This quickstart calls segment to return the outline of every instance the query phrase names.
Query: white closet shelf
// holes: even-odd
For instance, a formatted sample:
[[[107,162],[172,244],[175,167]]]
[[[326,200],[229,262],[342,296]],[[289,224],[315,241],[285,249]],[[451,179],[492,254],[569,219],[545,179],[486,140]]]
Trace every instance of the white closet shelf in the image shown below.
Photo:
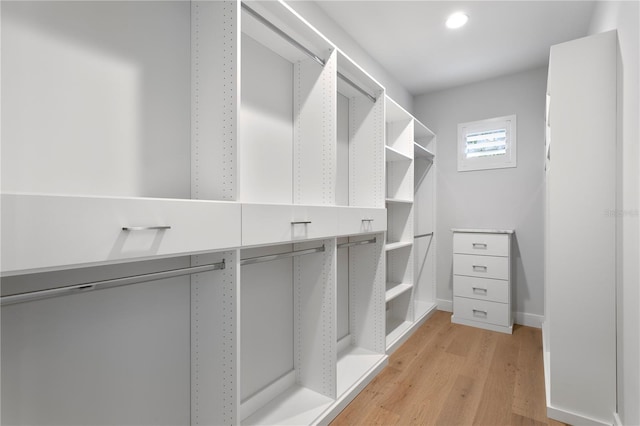
[[[430,140],[435,137],[435,133],[418,120],[414,120],[414,135],[416,139],[429,140]]]
[[[386,354],[380,354],[361,347],[351,346],[338,354],[337,373],[337,392],[338,396],[345,394],[351,388],[358,385],[361,381],[384,364],[387,358]]]
[[[412,160],[411,156],[389,146],[385,146],[386,156],[386,162],[406,161],[410,161]]]
[[[279,395],[241,422],[241,425],[295,425],[312,424],[326,409],[330,407],[334,400],[302,386],[298,385],[294,385]]]
[[[387,243],[385,246],[385,251],[390,251],[406,247],[412,246],[414,242],[408,242],[403,241],[399,242]]]
[[[403,199],[391,198],[387,198],[385,199],[386,203],[403,204],[413,204],[413,200]]]
[[[389,302],[397,297],[413,288],[413,284],[409,283],[399,283],[389,282],[386,287],[387,289],[385,295],[385,302]]]
[[[435,156],[432,152],[425,148],[421,145],[416,142],[414,142],[414,157],[416,158],[420,158],[425,159],[432,162]]]

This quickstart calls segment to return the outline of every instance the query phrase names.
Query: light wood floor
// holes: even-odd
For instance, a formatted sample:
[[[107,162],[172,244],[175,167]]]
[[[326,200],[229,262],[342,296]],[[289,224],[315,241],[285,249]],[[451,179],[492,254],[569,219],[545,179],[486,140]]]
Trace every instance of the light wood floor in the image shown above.
[[[346,408],[330,425],[334,426],[351,425],[563,425],[546,417],[542,340],[541,329],[515,325],[513,334],[509,335],[450,323],[451,313],[438,311],[421,326],[390,358],[389,364]]]

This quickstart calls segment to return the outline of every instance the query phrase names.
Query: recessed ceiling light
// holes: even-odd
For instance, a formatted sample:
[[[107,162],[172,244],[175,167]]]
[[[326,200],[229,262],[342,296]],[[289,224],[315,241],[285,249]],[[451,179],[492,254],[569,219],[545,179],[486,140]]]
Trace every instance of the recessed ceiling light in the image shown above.
[[[459,28],[463,26],[467,23],[468,19],[467,15],[461,12],[457,12],[449,16],[446,22],[446,26],[451,29],[455,29]]]

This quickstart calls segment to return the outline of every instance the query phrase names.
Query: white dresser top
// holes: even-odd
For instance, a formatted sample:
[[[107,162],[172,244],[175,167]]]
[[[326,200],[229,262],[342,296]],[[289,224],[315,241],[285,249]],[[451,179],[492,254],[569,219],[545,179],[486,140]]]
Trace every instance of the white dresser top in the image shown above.
[[[483,233],[506,234],[513,234],[516,232],[513,230],[489,229],[474,229],[456,228],[452,228],[451,230],[452,232],[469,233]]]

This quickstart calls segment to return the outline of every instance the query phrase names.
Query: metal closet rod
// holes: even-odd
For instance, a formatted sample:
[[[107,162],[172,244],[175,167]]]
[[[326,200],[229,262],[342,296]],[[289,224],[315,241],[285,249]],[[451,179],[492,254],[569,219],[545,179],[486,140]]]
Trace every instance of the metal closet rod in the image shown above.
[[[428,236],[433,236],[433,232],[429,232],[431,233],[427,233],[416,235],[415,234],[414,238],[420,238]]]
[[[241,259],[240,263],[241,267],[245,265],[278,260],[298,256],[316,253],[325,251],[324,243],[321,247],[314,248],[294,251],[276,254],[270,255],[266,255],[254,257],[243,259]]]
[[[175,269],[157,272],[135,275],[127,277],[97,281],[51,289],[43,290],[0,297],[0,305],[2,306],[60,296],[75,294],[82,292],[122,286],[187,275],[225,269],[225,262],[224,258],[221,262],[210,264]]]
[[[343,248],[372,244],[373,244],[377,242],[377,238],[375,236],[374,238],[367,240],[360,241],[354,242],[349,242],[336,245],[338,249]]]
[[[326,61],[316,55],[309,49],[287,34],[279,28],[242,1],[241,7],[248,13],[268,28],[277,34],[289,43],[304,53],[316,62],[323,67],[326,65]],[[376,103],[377,99],[351,80],[339,72],[337,72],[337,76],[368,98],[374,103]]]

